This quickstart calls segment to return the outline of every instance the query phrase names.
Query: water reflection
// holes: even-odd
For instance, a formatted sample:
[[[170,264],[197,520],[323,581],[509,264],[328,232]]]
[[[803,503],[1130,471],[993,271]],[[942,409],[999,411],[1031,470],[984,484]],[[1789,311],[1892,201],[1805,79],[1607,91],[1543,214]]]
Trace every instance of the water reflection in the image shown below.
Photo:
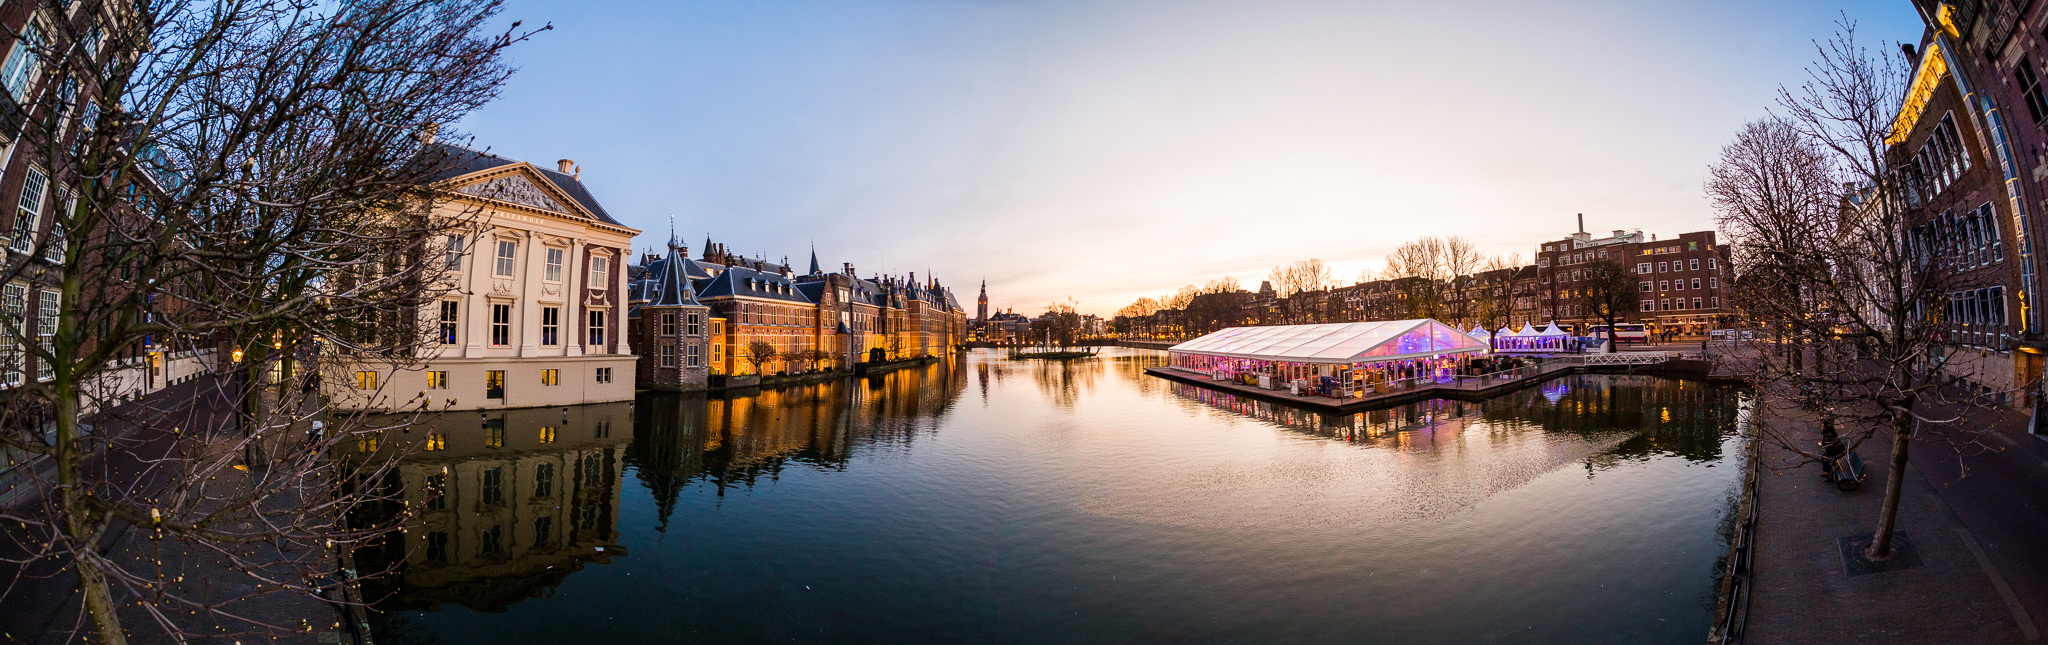
[[[363,449],[374,454],[405,454],[394,481],[407,507],[420,510],[408,529],[378,547],[358,551],[359,569],[394,573],[370,579],[364,590],[382,611],[433,610],[449,604],[483,612],[502,612],[521,600],[542,597],[585,565],[627,556],[617,529],[623,471],[630,467],[652,496],[659,516],[655,531],[665,531],[681,491],[694,482],[709,483],[722,495],[728,487],[748,487],[795,464],[827,470],[842,469],[854,445],[905,448],[920,436],[934,431],[966,387],[965,372],[949,361],[873,377],[730,395],[643,393],[636,402],[435,415]]]
[[[706,482],[721,496],[731,487],[752,487],[760,478],[775,478],[784,468],[797,465],[829,470],[842,469],[855,445],[883,449],[907,449],[919,436],[935,431],[966,388],[966,373],[951,360],[858,380],[839,380],[791,388],[713,396],[702,393],[644,393],[639,397],[632,449],[626,459],[652,494],[658,510],[657,530],[666,530],[679,493],[691,483]]]
[[[447,413],[426,418],[403,433],[387,434],[380,451],[403,451],[408,455],[396,469],[396,483],[408,508],[419,509],[416,520],[382,547],[357,551],[358,567],[367,571],[393,570],[394,574],[369,579],[364,590],[385,609],[431,609],[450,603],[478,611],[498,612],[523,599],[540,596],[585,565],[625,555],[616,532],[622,464],[633,412],[630,403],[618,403],[554,408],[517,409],[484,413]]]
[[[1145,375],[1164,354],[1113,349],[1093,359],[1063,362],[1009,360],[991,351],[873,378],[724,396],[644,393],[632,406],[516,411],[500,419],[454,414],[405,434],[442,448],[411,455],[398,476],[409,504],[434,505],[408,534],[378,554],[400,571],[379,583],[379,640],[393,642],[1288,642],[1476,642],[1674,642],[1706,631],[1728,497],[1737,484],[1734,392],[1702,383],[1641,376],[1571,376],[1485,402],[1438,400],[1355,414],[1327,414],[1253,401]]]
[[[1718,461],[1722,456],[1722,442],[1736,431],[1736,412],[1727,402],[1738,396],[1738,388],[1699,381],[1640,375],[1576,375],[1561,378],[1479,402],[1437,399],[1348,414],[1328,413],[1259,400],[1180,382],[1170,382],[1169,389],[1174,396],[1299,432],[1360,444],[1394,448],[1413,447],[1427,435],[1459,436],[1476,427],[1498,436],[1504,431],[1538,431],[1620,439],[1612,449],[1602,452],[1594,465],[1605,468],[1619,460],[1668,455],[1699,462]]]

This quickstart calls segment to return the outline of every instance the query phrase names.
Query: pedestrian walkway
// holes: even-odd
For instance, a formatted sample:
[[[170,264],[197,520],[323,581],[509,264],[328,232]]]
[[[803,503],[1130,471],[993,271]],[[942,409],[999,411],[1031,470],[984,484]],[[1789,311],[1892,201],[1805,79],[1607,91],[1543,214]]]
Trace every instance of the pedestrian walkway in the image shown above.
[[[1875,525],[1885,485],[1890,454],[1888,437],[1881,435],[1858,448],[1870,472],[1861,489],[1847,493],[1822,480],[1818,464],[1788,469],[1797,456],[1767,441],[1761,446],[1763,463],[1754,556],[1754,585],[1744,642],[1755,643],[1862,642],[1905,643],[2021,643],[2039,639],[2033,617],[2048,615],[2039,603],[2048,599],[2048,563],[2039,558],[2040,536],[2048,535],[2048,518],[2034,505],[2048,485],[2048,469],[2037,459],[2022,464],[2023,450],[2013,449],[1966,457],[1972,476],[1959,479],[1955,451],[1937,440],[1916,439],[1901,499],[1898,526],[1916,548],[1921,566],[1851,576],[1838,541],[1842,537],[1868,538]],[[1770,417],[1758,421],[1773,424],[1795,441],[1818,443],[1817,423]],[[1990,488],[2023,483],[2032,488],[2023,500]],[[2007,429],[1998,445],[2014,444]],[[2015,537],[2033,535],[2023,544]]]

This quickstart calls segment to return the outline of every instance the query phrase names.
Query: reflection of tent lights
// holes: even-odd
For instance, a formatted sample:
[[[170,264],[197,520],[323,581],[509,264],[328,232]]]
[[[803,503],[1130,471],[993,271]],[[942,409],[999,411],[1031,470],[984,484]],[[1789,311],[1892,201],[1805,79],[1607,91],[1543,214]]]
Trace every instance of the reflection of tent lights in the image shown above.
[[[1553,404],[1557,404],[1568,392],[1568,386],[1562,381],[1553,381],[1543,385],[1541,389],[1542,394],[1547,400]]]

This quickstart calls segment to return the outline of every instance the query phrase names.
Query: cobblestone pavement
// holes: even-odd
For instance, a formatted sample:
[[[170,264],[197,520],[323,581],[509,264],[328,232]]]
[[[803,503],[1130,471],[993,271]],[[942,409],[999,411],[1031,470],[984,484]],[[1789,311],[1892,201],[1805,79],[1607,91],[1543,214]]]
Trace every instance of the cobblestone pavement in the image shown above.
[[[1754,589],[1746,635],[1752,643],[2012,643],[2038,640],[2034,617],[2048,615],[2048,560],[2041,553],[2048,524],[2039,504],[2048,490],[2048,468],[2019,442],[2038,440],[2029,435],[2014,436],[2022,423],[2011,422],[1989,443],[2003,450],[1960,458],[1971,467],[1970,476],[1958,479],[1957,453],[1945,444],[1916,439],[1901,501],[1898,528],[1909,533],[1923,563],[1919,567],[1848,576],[1838,538],[1870,536],[1884,489],[1890,446],[1875,439],[1858,448],[1871,473],[1859,491],[1845,492],[1822,480],[1818,464],[1786,469],[1793,456],[1782,448],[1765,442],[1756,538]],[[1759,422],[1776,424],[1796,441],[1818,442],[1817,425],[1771,417]]]

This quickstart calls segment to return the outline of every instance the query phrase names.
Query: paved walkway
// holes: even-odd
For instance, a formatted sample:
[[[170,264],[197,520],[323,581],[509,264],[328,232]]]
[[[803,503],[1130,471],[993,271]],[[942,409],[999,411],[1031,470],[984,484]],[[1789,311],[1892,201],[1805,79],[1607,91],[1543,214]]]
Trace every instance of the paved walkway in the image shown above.
[[[1902,495],[1898,525],[1917,547],[1922,567],[1848,576],[1837,538],[1870,536],[1886,482],[1890,443],[1873,439],[1858,450],[1871,471],[1861,490],[1846,493],[1821,480],[1818,464],[1783,470],[1793,459],[1788,451],[1765,442],[1754,558],[1755,584],[1745,636],[1750,643],[2021,643],[2039,640],[2036,621],[2048,613],[2048,515],[2042,512],[2048,497],[2048,444],[2018,431],[2025,419],[2009,412],[1979,412],[2003,427],[1988,441],[2003,450],[1960,458],[1970,466],[1970,477],[1959,477],[1956,452],[1938,440],[1916,439]],[[1818,442],[1815,424],[1767,418],[1798,441]]]

